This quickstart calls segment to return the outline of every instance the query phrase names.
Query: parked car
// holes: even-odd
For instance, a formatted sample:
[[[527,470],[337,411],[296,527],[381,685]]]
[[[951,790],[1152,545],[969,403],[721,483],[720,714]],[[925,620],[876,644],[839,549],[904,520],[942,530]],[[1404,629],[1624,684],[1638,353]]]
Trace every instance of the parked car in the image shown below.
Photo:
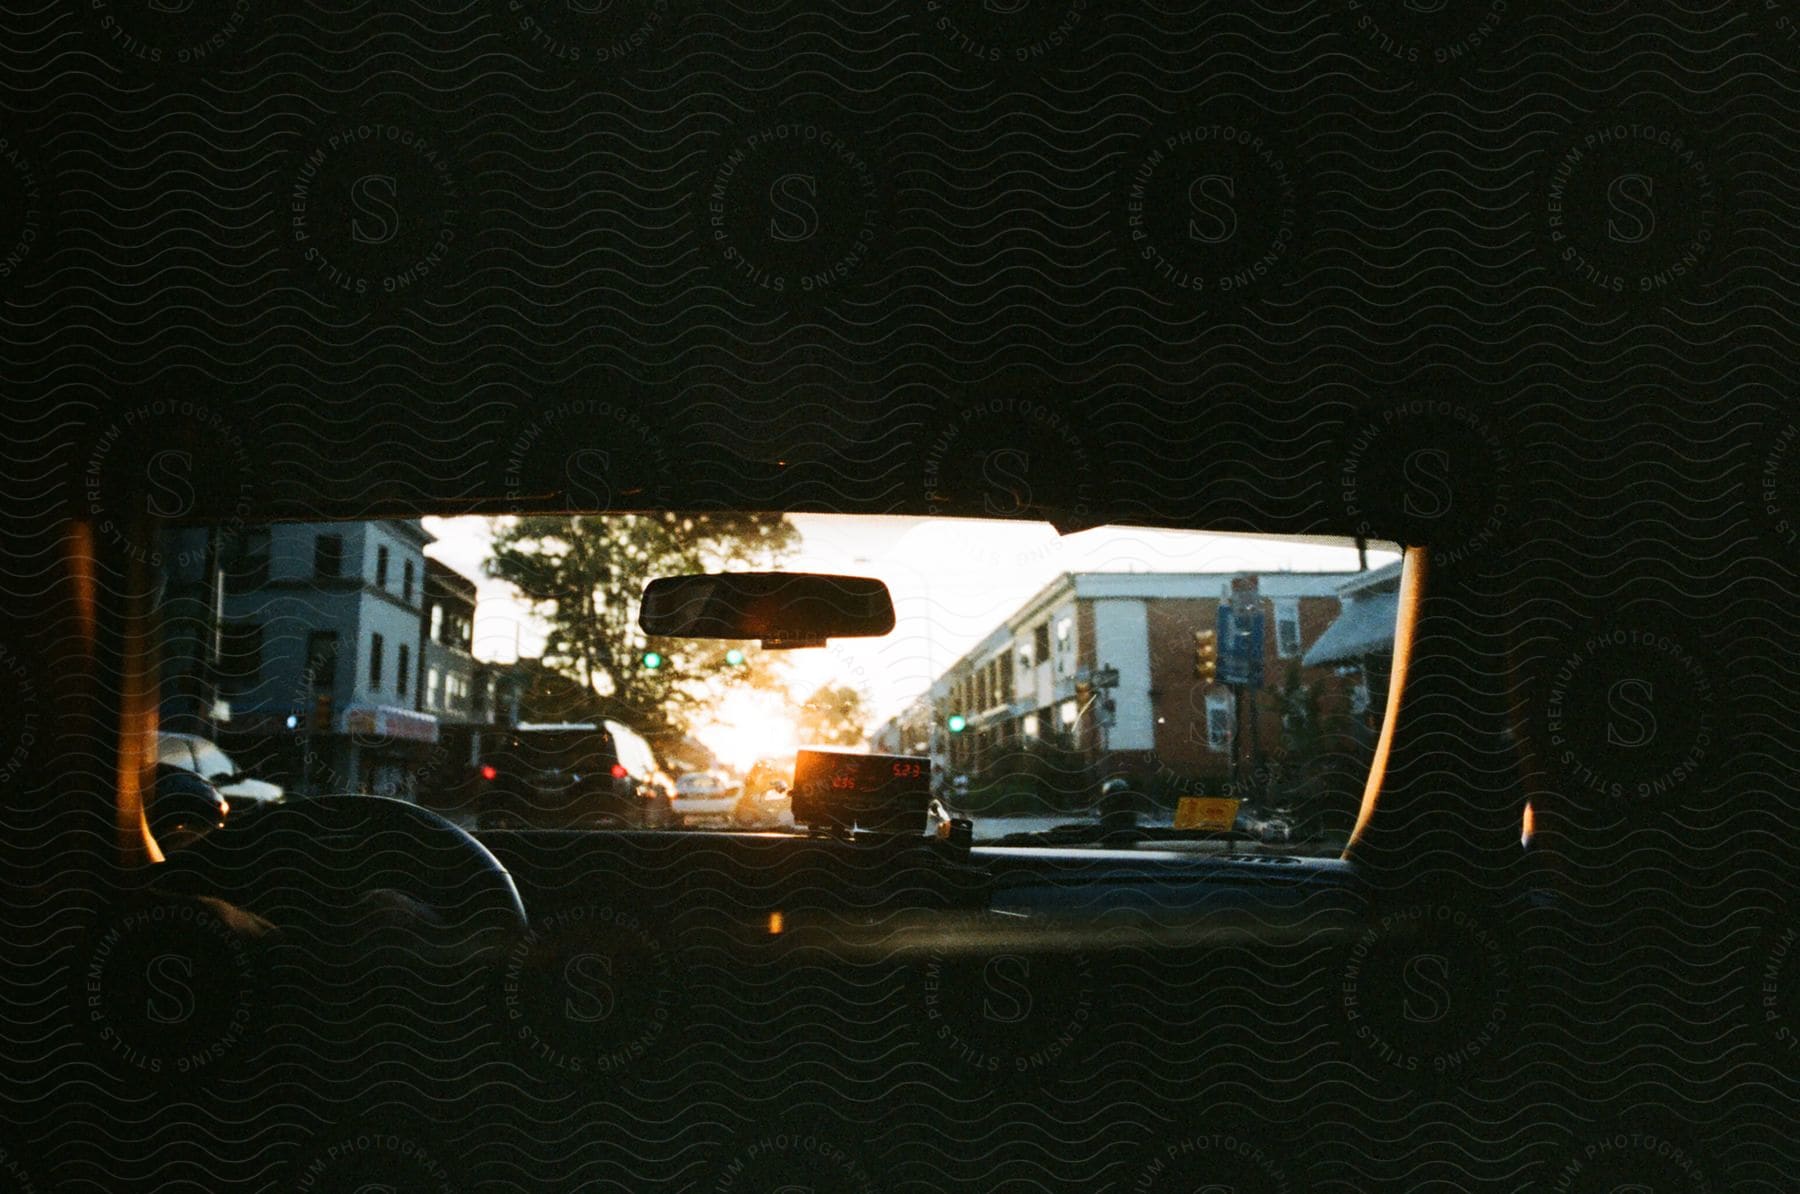
[[[154,769],[152,781],[146,800],[146,818],[153,835],[165,846],[177,845],[211,829],[223,826],[230,811],[230,803],[217,788],[192,770],[159,762]]]
[[[739,790],[716,772],[692,772],[678,777],[672,811],[684,827],[724,827],[730,825]]]
[[[658,820],[657,797],[650,780],[655,761],[641,738],[617,723],[522,723],[483,748],[476,771],[482,786],[475,803],[478,829],[529,828],[639,828]]]
[[[282,798],[284,790],[281,786],[249,776],[210,739],[191,733],[159,732],[157,763],[194,773],[214,787],[223,798],[243,806],[270,802]]]

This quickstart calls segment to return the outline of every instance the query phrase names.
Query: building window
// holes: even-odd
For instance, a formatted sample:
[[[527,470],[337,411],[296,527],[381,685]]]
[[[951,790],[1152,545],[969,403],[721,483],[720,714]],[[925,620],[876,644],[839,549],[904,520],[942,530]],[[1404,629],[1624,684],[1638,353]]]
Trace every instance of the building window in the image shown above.
[[[219,661],[219,688],[226,692],[241,692],[254,686],[260,680],[263,628],[259,623],[240,621],[228,621],[221,627],[221,651]]]
[[[342,574],[343,545],[343,536],[336,534],[322,534],[315,537],[314,554],[314,576],[324,578],[336,578]]]
[[[335,686],[338,650],[338,637],[335,631],[313,631],[308,634],[306,646],[306,669],[309,691],[329,691]]]
[[[1072,633],[1072,618],[1064,617],[1056,623],[1056,640],[1059,648],[1066,649]]]
[[[1022,720],[1022,728],[1025,738],[1035,739],[1040,736],[1039,716],[1034,712],[1025,715]]]
[[[1003,702],[1009,705],[1014,701],[1015,682],[1015,670],[1009,666],[1005,666],[1006,662],[1003,656],[997,663],[1000,673],[1001,689]]]
[[[402,594],[403,600],[409,603],[413,600],[414,566],[412,560],[406,560],[403,567],[403,581]]]
[[[1234,708],[1232,697],[1227,693],[1208,693],[1206,697],[1207,745],[1210,751],[1223,752],[1229,749],[1232,737]]]
[[[430,608],[428,637],[432,642],[443,642],[443,608],[441,604],[434,603]]]
[[[267,583],[269,575],[271,533],[268,527],[253,527],[245,530],[238,538],[226,570],[226,588],[230,591],[241,591],[258,587]]]
[[[396,692],[399,696],[404,697],[408,694],[410,669],[410,645],[402,643],[397,650]]]
[[[376,570],[375,580],[378,587],[385,589],[387,585],[388,571],[390,552],[388,546],[382,545],[377,547]]]
[[[1039,662],[1046,661],[1050,655],[1050,626],[1047,621],[1035,627],[1033,658]]]
[[[1301,632],[1298,602],[1293,600],[1275,602],[1277,653],[1282,658],[1291,658],[1298,655],[1301,649]]]
[[[371,691],[377,691],[381,688],[383,665],[384,640],[380,633],[371,634],[369,653],[369,687]]]
[[[1061,725],[1066,728],[1073,728],[1078,718],[1078,706],[1075,700],[1071,699],[1063,701],[1059,707],[1059,717]]]
[[[438,668],[433,667],[427,669],[428,684],[426,698],[428,708],[441,708],[443,701],[443,675]]]

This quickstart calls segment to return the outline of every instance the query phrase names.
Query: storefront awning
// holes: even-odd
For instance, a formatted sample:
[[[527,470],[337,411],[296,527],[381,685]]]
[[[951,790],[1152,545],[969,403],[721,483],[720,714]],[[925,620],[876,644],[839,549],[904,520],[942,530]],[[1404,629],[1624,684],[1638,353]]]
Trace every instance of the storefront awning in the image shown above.
[[[418,711],[383,705],[358,705],[346,709],[344,715],[344,733],[363,734],[435,745],[439,736],[439,723],[435,716]]]
[[[1340,615],[1303,656],[1302,663],[1307,667],[1360,662],[1365,655],[1391,653],[1398,612],[1398,593],[1384,592],[1355,598],[1347,603]]]

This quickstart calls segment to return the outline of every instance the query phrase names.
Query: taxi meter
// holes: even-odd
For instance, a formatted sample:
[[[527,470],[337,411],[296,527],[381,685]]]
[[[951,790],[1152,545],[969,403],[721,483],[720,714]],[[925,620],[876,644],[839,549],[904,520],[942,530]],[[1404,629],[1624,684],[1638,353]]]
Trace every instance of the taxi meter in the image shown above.
[[[792,802],[794,822],[817,829],[845,831],[855,828],[877,833],[921,835],[925,832],[930,792],[930,758],[920,756],[869,754],[807,747],[797,751]]]

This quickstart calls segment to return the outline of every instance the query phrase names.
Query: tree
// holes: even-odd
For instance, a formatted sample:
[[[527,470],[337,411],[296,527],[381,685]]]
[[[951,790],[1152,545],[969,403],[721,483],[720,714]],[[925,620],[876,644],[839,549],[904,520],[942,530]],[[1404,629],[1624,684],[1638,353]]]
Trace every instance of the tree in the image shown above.
[[[867,716],[862,695],[857,689],[844,685],[835,686],[827,684],[818,688],[803,704],[797,718],[797,731],[801,742],[819,745],[855,745],[864,742],[868,736],[866,725]]]
[[[647,735],[678,735],[688,730],[691,717],[728,682],[772,684],[768,670],[732,667],[719,644],[696,640],[652,643],[636,624],[643,586],[656,576],[774,565],[797,545],[798,533],[784,515],[656,512],[643,514],[532,516],[496,520],[486,574],[511,583],[548,626],[543,662],[599,695],[604,713]],[[653,649],[661,656],[658,667],[646,667],[645,654]]]

